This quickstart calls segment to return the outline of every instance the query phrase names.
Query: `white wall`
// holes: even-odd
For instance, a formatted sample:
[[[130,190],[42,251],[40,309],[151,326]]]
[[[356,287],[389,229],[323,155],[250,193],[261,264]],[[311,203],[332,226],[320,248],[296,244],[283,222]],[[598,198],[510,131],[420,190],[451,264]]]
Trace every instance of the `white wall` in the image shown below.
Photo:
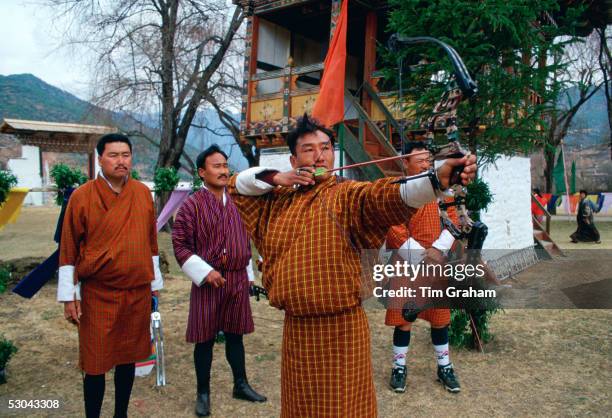
[[[42,187],[42,179],[40,175],[40,157],[39,148],[35,146],[22,145],[22,157],[8,160],[7,168],[18,178],[18,187],[38,188]],[[27,195],[24,201],[24,205],[43,205],[43,194],[40,192],[34,192]]]
[[[531,188],[530,159],[522,157],[501,157],[494,165],[490,165],[481,170],[482,179],[487,182],[493,195],[494,200],[490,205],[487,211],[481,213],[481,219],[488,227],[488,236],[484,244],[484,249],[506,250],[511,249],[522,249],[533,245],[533,229],[531,217]]]

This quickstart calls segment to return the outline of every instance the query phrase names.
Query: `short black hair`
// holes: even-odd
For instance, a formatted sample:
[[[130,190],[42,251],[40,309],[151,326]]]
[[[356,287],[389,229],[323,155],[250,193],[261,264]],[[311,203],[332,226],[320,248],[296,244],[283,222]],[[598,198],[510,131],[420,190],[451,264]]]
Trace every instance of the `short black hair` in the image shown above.
[[[428,149],[427,144],[423,141],[406,141],[403,143],[402,150],[402,154],[410,154],[412,151],[422,149]]]
[[[533,191],[533,193],[539,196],[541,195],[541,192],[539,188],[534,188]]]
[[[314,118],[310,117],[306,113],[300,118],[298,118],[296,127],[288,133],[286,141],[292,155],[296,155],[296,147],[298,139],[304,135],[310,133],[314,133],[317,131],[321,131],[329,137],[333,147],[335,144],[335,137],[333,131],[327,128]]]
[[[579,193],[584,193],[585,195],[589,195],[588,194],[587,190],[583,189],[580,189]]]
[[[98,141],[96,148],[98,155],[102,155],[105,149],[105,145],[109,143],[120,142],[128,144],[131,153],[132,151],[132,144],[127,136],[119,133],[111,133],[102,136]]]
[[[204,169],[205,165],[206,158],[213,154],[218,153],[222,155],[228,161],[228,156],[217,144],[213,144],[202,152],[197,156],[196,161],[197,168],[200,168]]]

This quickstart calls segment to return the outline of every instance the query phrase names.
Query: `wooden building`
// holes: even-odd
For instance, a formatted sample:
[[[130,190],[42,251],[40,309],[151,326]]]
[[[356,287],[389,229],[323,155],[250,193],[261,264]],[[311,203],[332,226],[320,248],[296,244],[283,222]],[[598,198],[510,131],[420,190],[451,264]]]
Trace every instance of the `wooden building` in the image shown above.
[[[0,133],[12,136],[17,141],[11,141],[11,151],[6,159],[6,167],[0,167],[11,170],[17,177],[19,182],[18,187],[37,188],[43,187],[48,179],[48,157],[53,153],[77,153],[87,155],[87,173],[90,178],[94,178],[98,170],[95,147],[100,137],[107,133],[115,132],[116,128],[108,126],[89,125],[13,119],[4,119],[0,124]],[[31,193],[26,197],[25,204],[40,205],[44,204],[43,193]]]
[[[238,5],[251,9],[247,24],[241,122],[241,140],[254,144],[259,148],[285,146],[285,134],[294,126],[298,117],[310,112],[318,94],[324,61],[340,10],[340,0],[263,0],[247,1],[237,0]],[[394,98],[391,93],[382,93],[377,89],[376,58],[377,45],[387,43],[388,35],[385,31],[388,8],[386,1],[370,0],[354,0],[349,3],[348,14],[345,113],[345,121],[340,128],[341,156],[354,161],[362,161],[379,156],[395,155],[396,151],[385,138],[394,138],[393,130],[398,128],[396,118],[400,115],[392,113]],[[370,166],[364,169],[362,174],[367,177],[398,173],[399,167],[395,162],[383,167]]]
[[[341,0],[233,0],[248,11],[241,117],[241,141],[256,145],[259,149],[284,146],[286,133],[294,126],[297,118],[311,110],[318,95],[324,61],[340,10]],[[412,116],[407,113],[401,114],[396,103],[398,98],[395,92],[385,90],[377,69],[377,45],[386,45],[389,35],[386,31],[389,8],[386,0],[351,0],[348,6],[345,119],[338,127],[341,164],[343,159],[358,162],[395,155],[401,141],[398,134],[400,121],[407,122]],[[595,18],[609,19],[610,9],[601,1],[559,0],[560,8],[554,16],[546,15],[546,19],[555,20],[564,14],[568,8],[578,2],[586,3],[584,35],[588,34],[594,26],[601,24]],[[359,169],[358,176],[371,179],[383,176],[400,174],[401,165],[398,161]],[[525,98],[532,102],[540,101],[536,95]]]

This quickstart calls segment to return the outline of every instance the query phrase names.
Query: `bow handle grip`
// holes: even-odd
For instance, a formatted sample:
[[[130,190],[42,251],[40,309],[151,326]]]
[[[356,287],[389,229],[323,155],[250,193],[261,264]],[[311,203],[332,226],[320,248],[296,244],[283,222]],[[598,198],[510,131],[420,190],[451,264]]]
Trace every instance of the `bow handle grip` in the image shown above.
[[[462,185],[461,178],[461,173],[463,172],[464,166],[456,166],[451,173],[449,184],[449,188],[450,187],[454,185]]]

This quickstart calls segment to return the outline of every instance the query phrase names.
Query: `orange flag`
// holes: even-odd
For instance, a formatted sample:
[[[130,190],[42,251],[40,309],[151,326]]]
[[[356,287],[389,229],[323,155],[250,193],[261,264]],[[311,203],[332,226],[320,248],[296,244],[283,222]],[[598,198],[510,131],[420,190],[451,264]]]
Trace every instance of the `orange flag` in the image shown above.
[[[348,13],[348,0],[342,0],[341,9],[337,23],[324,64],[323,76],[320,85],[320,89],[318,97],[313,107],[312,116],[325,126],[330,127],[344,119],[344,95],[346,52],[346,40]]]

